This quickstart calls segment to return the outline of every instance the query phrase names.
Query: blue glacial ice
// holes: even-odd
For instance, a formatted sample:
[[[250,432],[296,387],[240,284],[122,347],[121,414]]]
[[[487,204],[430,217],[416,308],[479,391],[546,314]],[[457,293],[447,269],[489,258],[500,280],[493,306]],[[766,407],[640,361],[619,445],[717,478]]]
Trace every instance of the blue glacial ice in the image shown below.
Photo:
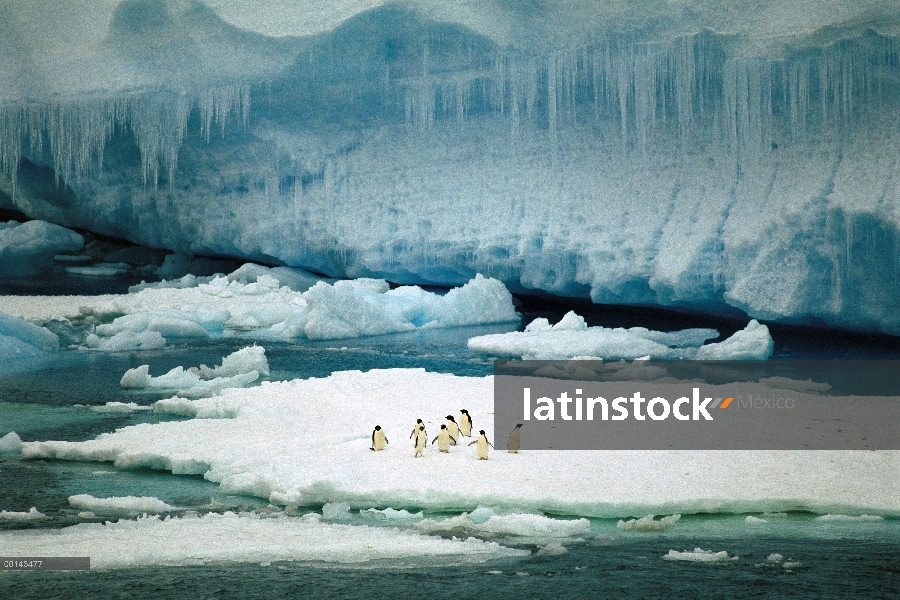
[[[332,2],[301,10],[296,2],[271,2],[253,12],[230,0],[132,0],[74,4],[55,15],[33,20],[38,1],[0,4],[0,69],[0,205],[39,218],[188,254],[232,257],[302,268],[333,277],[376,277],[400,283],[460,285],[479,273],[500,279],[514,292],[541,291],[602,302],[688,307],[709,312],[743,311],[750,317],[900,333],[898,261],[900,102],[900,10],[895,3],[781,0],[743,5],[717,0],[666,2],[568,2],[561,6],[500,2]]]

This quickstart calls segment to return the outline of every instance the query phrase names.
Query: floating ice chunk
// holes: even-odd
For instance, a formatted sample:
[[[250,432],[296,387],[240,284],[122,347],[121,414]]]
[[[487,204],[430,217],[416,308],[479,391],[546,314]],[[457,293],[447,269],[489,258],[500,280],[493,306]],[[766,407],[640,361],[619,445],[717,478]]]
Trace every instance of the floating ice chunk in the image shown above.
[[[582,318],[570,312],[556,325],[548,329],[542,324],[526,331],[487,335],[471,338],[467,346],[473,351],[496,356],[540,360],[564,360],[579,356],[591,356],[611,360],[623,359],[630,360],[642,358],[714,360],[735,359],[767,359],[773,351],[773,343],[767,327],[754,320],[743,330],[738,332],[723,342],[703,345],[705,340],[718,336],[718,331],[707,329],[692,329],[668,333],[651,331],[644,328],[622,328],[586,327]]]
[[[91,411],[99,413],[121,413],[126,414],[138,411],[148,411],[152,410],[152,406],[143,406],[133,402],[125,403],[115,401],[111,402],[108,402],[103,405],[92,406],[88,407]]]
[[[68,499],[69,504],[74,508],[84,511],[90,511],[97,515],[108,516],[134,516],[140,514],[154,514],[171,512],[178,509],[157,498],[144,496],[140,497],[133,496],[119,497],[98,498],[88,494],[72,495]]]
[[[231,273],[227,277],[229,281],[238,281],[242,283],[255,283],[260,276],[268,276],[277,281],[279,285],[287,287],[296,292],[304,292],[320,281],[332,281],[336,280],[318,277],[300,268],[283,267],[275,267],[271,268],[253,263],[246,263]]]
[[[253,514],[211,513],[201,517],[167,518],[152,516],[112,523],[84,523],[59,530],[0,533],[0,548],[12,555],[91,556],[91,569],[101,569],[163,565],[192,565],[223,562],[249,562],[300,561],[345,564],[363,564],[369,561],[401,561],[406,565],[424,557],[427,565],[444,564],[479,563],[494,559],[529,556],[529,551],[507,548],[494,543],[471,539],[464,541],[449,540],[391,528],[322,523],[314,519],[289,517],[262,518]]]
[[[84,346],[89,349],[108,351],[143,350],[149,350],[158,349],[164,347],[166,340],[158,331],[145,331],[140,333],[136,333],[129,331],[122,331],[108,338],[101,338],[95,334],[89,334],[85,340]]]
[[[84,238],[74,231],[43,221],[34,220],[23,223],[14,222],[0,223],[0,280],[18,277],[27,277],[38,273],[52,266],[54,256],[61,252],[80,250],[84,244]]]
[[[201,377],[207,378],[222,377],[231,377],[236,375],[245,374],[255,370],[262,376],[270,376],[270,371],[264,348],[260,346],[254,345],[239,350],[223,358],[222,365],[210,369],[203,364],[199,370]]]
[[[749,322],[745,329],[737,332],[722,342],[701,346],[692,358],[696,360],[766,360],[772,355],[774,348],[774,343],[767,327],[754,319]]]
[[[777,553],[773,553],[769,555],[768,555],[766,559],[769,562],[773,563],[777,563],[782,561],[784,557],[781,554]]]
[[[322,515],[324,519],[331,520],[347,520],[351,518],[350,512],[351,508],[348,503],[340,502],[335,503],[326,503],[322,509]]]
[[[782,563],[782,567],[786,569],[789,569],[798,567],[802,565],[802,563],[798,561],[793,561],[789,560]]]
[[[0,437],[0,454],[9,453],[19,453],[21,449],[21,444],[22,444],[20,436],[14,431],[8,433],[2,437]]]
[[[619,520],[617,524],[618,529],[645,532],[662,531],[666,529],[671,525],[679,521],[682,515],[675,514],[661,518],[658,522],[654,520],[654,515],[651,514],[639,519],[631,519],[627,521]]]
[[[568,553],[568,551],[558,540],[551,540],[541,547],[536,554],[538,556],[559,556]]]
[[[584,319],[573,311],[568,311],[559,322],[550,328],[554,331],[586,331],[588,327]]]
[[[767,524],[768,522],[767,520],[750,515],[745,516],[745,524],[750,525],[754,525]]]
[[[66,272],[70,274],[97,277],[113,277],[127,272],[132,268],[126,263],[99,263],[99,264],[88,266],[76,266],[66,267]]]
[[[19,521],[28,521],[46,518],[46,515],[38,511],[36,507],[32,507],[29,511],[25,512],[8,511],[4,510],[0,511],[0,519]]]
[[[172,369],[164,375],[154,377],[149,374],[149,365],[144,365],[128,370],[121,379],[120,386],[129,389],[164,389],[177,390],[179,395],[186,398],[198,398],[216,395],[224,389],[246,386],[269,374],[269,369],[264,348],[259,346],[252,346],[237,351],[223,358],[222,366],[210,368],[205,365],[187,370],[180,366]]]
[[[49,330],[19,318],[12,316],[0,311],[0,336],[14,338],[39,350],[56,350],[59,346],[59,338]]]
[[[391,508],[387,508],[383,510],[379,510],[374,508],[370,508],[365,510],[361,510],[359,514],[373,516],[379,519],[391,521],[408,521],[419,520],[423,518],[423,514],[421,511],[417,513],[411,513],[405,509],[397,510]]]
[[[711,550],[704,550],[698,547],[691,551],[686,551],[682,552],[670,549],[668,553],[662,557],[663,560],[678,561],[701,562],[721,562],[737,560],[739,556],[729,556],[727,551],[716,552]]]
[[[439,532],[450,532],[458,529],[481,535],[509,536],[544,539],[549,538],[574,538],[590,535],[590,522],[586,519],[565,520],[549,518],[541,515],[517,513],[499,515],[494,513],[486,514],[491,509],[479,509],[482,515],[473,510],[474,519],[465,513],[461,515],[444,519],[425,519],[415,524],[416,529],[430,533]]]
[[[866,522],[883,521],[884,517],[876,515],[869,515],[865,514],[857,516],[838,514],[825,514],[812,519],[817,522]]]
[[[524,332],[530,332],[547,331],[552,330],[553,326],[550,324],[548,319],[541,317],[535,319],[525,327]]]

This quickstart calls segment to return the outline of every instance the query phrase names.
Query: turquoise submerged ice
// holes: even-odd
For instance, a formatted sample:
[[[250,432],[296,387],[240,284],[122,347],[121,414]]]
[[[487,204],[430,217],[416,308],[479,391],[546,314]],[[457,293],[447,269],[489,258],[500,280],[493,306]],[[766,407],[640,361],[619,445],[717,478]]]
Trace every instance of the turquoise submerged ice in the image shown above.
[[[330,276],[379,277],[402,283],[464,284],[477,272],[503,280],[512,290],[538,290],[608,302],[687,306],[709,312],[740,308],[750,316],[900,333],[896,247],[898,224],[898,43],[900,12],[895,3],[785,0],[745,4],[707,0],[676,2],[568,2],[561,6],[497,2],[319,3],[316,10],[291,10],[292,4],[270,3],[253,12],[232,1],[106,1],[32,18],[41,4],[28,0],[3,6],[0,26],[0,150],[0,206],[73,227],[77,226],[184,253],[231,256],[310,269]]]

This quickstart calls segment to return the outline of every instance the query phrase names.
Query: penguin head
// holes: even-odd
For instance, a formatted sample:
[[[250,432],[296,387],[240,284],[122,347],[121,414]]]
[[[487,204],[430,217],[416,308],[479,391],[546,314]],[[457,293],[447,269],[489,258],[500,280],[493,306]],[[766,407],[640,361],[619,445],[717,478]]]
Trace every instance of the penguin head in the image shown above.
[[[453,416],[452,415],[448,415],[447,417],[446,415],[446,419],[450,421],[455,422],[455,420]]]
[[[516,429],[521,428],[522,426],[521,422],[520,424],[518,424],[516,425]]]
[[[417,424],[422,424],[422,419],[417,419]]]
[[[479,434],[480,433],[483,437],[485,435],[485,431],[484,430],[480,430]]]
[[[465,409],[460,409],[460,412],[464,414],[468,414],[468,411]]]
[[[447,426],[442,424],[441,427],[441,429],[446,429],[447,427]]]
[[[375,428],[376,431],[382,430],[381,429],[380,425],[376,425]]]

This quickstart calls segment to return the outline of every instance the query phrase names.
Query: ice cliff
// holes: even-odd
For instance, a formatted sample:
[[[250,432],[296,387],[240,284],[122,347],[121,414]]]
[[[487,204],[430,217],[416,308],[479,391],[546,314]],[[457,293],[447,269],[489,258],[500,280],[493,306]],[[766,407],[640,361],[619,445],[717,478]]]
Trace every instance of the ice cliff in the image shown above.
[[[402,283],[462,284],[478,272],[501,279],[514,291],[538,290],[602,302],[683,306],[713,312],[740,309],[753,317],[900,333],[897,241],[900,218],[900,7],[884,2],[771,0],[739,3],[709,0],[556,2],[264,2],[250,7],[230,0],[74,1],[50,10],[48,0],[0,1],[0,206],[37,218],[187,253],[231,256],[310,269],[330,276],[379,277]]]

